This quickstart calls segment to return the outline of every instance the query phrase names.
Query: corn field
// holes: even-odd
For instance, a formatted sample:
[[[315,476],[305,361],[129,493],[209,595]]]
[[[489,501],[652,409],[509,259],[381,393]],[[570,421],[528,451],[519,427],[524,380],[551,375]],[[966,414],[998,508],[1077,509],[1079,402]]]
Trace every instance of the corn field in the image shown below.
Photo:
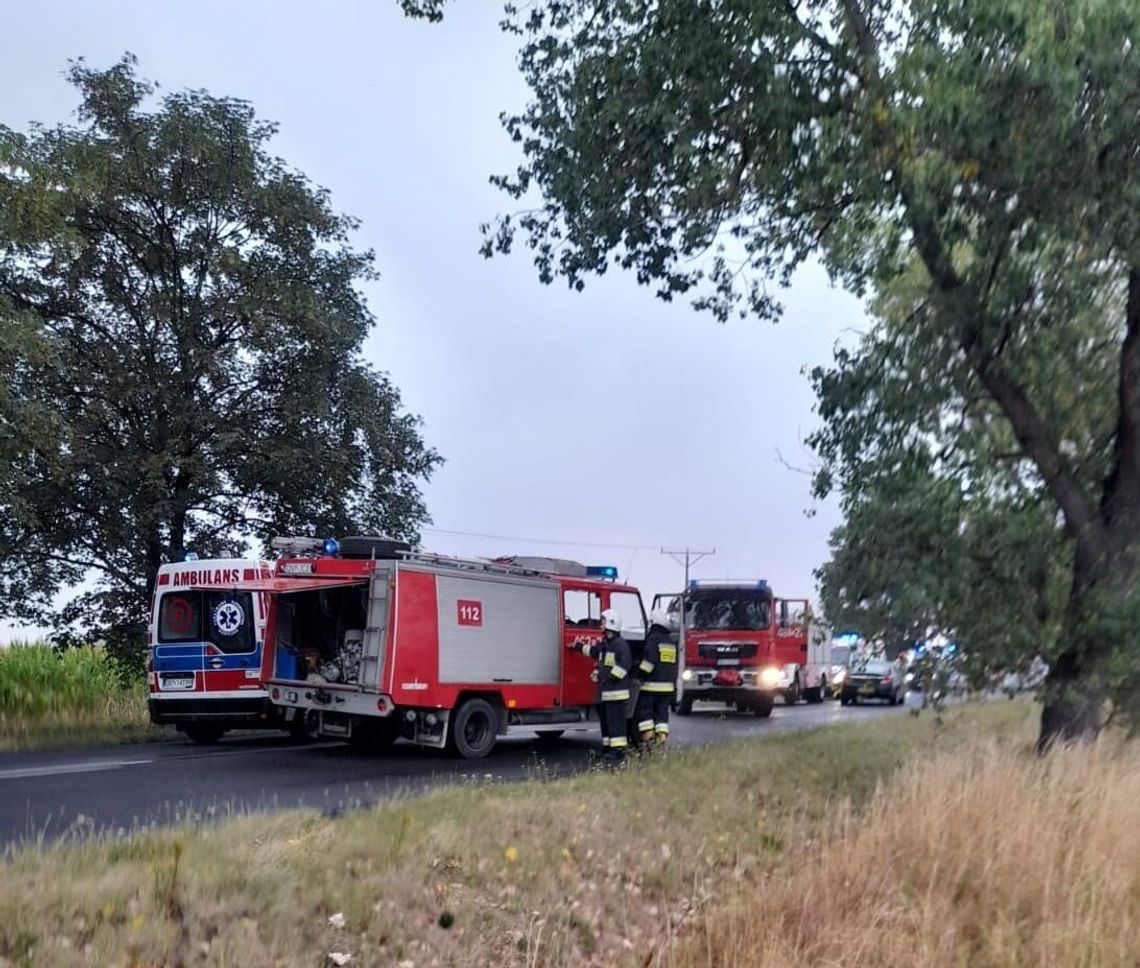
[[[105,651],[97,646],[58,651],[40,643],[17,643],[0,649],[0,748],[72,741],[72,734],[84,739],[117,738],[99,731],[144,731],[148,729],[145,684],[139,683],[123,688]]]

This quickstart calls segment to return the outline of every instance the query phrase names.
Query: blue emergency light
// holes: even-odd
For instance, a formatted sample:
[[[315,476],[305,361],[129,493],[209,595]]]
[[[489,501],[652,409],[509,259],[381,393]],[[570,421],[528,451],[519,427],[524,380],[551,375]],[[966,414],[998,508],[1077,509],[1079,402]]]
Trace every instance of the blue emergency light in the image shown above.
[[[618,571],[616,566],[587,566],[586,573],[588,577],[598,577],[608,579],[616,580],[618,576]]]
[[[334,556],[338,554],[340,549],[338,540],[328,536],[323,543],[323,551],[325,555]]]
[[[183,556],[183,561],[187,562],[191,562],[199,560],[199,557],[197,553],[193,551],[186,551]]]

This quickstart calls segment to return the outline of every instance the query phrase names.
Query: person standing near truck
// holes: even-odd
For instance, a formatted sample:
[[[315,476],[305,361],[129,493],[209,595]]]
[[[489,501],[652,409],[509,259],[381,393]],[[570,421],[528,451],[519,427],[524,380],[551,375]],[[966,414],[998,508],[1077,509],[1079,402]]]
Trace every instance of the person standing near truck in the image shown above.
[[[623,760],[628,746],[626,727],[626,708],[630,697],[629,680],[631,657],[629,645],[621,635],[621,616],[612,608],[601,612],[603,639],[595,642],[576,640],[571,646],[598,663],[598,709],[602,735],[603,757],[607,762],[618,763]]]
[[[661,746],[667,741],[669,731],[669,709],[675,689],[677,664],[677,648],[670,633],[668,615],[664,609],[658,608],[650,613],[650,628],[645,640],[644,654],[634,674],[642,681],[635,716],[642,747]]]

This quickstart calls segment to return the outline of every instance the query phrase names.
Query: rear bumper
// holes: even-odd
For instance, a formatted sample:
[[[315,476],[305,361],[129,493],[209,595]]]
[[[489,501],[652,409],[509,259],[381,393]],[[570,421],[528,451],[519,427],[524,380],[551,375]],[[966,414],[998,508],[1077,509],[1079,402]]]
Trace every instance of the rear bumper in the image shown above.
[[[246,698],[194,698],[186,697],[157,699],[149,698],[148,705],[151,722],[162,725],[180,725],[203,724],[249,728],[258,726],[280,727],[281,716],[266,696]]]
[[[841,698],[847,700],[864,699],[894,700],[900,688],[894,685],[884,686],[878,686],[871,692],[865,691],[861,686],[844,684],[841,691]]]

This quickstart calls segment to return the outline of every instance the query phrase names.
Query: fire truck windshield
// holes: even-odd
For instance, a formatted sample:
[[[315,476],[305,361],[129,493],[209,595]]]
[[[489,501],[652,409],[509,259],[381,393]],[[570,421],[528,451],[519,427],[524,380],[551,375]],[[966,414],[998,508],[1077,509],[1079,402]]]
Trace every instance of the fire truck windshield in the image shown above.
[[[755,588],[699,588],[690,591],[687,597],[686,627],[693,630],[763,630],[770,626],[771,594],[768,590]]]

